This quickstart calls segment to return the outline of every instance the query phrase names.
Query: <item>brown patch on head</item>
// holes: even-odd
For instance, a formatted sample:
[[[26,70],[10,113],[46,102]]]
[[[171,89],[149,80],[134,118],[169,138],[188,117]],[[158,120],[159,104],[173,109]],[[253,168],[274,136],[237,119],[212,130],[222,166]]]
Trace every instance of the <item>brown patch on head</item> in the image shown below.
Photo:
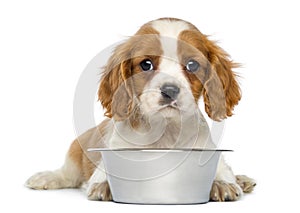
[[[151,25],[150,23],[152,22],[150,22],[145,24],[134,34],[137,35],[148,35],[146,34],[150,35],[148,34],[153,35],[159,35],[159,32],[154,29]]]
[[[179,35],[178,48],[178,52],[179,60],[182,64],[182,68],[187,79],[189,80],[191,89],[194,97],[197,102],[200,97],[203,89],[204,82],[207,80],[208,74],[209,64],[207,59],[202,52],[198,50],[202,48],[201,47],[198,41],[196,40],[188,33],[190,31],[184,31]],[[191,60],[194,60],[200,64],[200,69],[196,72],[189,72],[186,68],[187,63]]]
[[[136,34],[121,45],[117,46],[113,54],[109,59],[104,69],[98,92],[99,99],[106,110],[105,115],[111,118],[112,117],[117,120],[123,120],[132,115],[136,106],[137,99],[142,92],[145,85],[152,77],[155,72],[143,72],[139,65],[143,60],[148,59],[152,61],[154,68],[158,67],[159,61],[159,57],[162,53],[161,45],[159,39],[158,32],[152,28],[149,24],[145,24]]]
[[[233,108],[237,104],[241,97],[239,86],[236,80],[236,76],[232,70],[232,69],[238,66],[231,61],[227,53],[210,40],[192,25],[190,25],[192,30],[184,30],[179,34],[178,51],[179,56],[184,68],[188,59],[192,59],[198,62],[202,68],[198,71],[194,73],[189,73],[185,72],[186,77],[190,81],[193,94],[196,100],[203,94],[205,105],[205,109],[208,115],[214,120],[218,121],[232,115]]]

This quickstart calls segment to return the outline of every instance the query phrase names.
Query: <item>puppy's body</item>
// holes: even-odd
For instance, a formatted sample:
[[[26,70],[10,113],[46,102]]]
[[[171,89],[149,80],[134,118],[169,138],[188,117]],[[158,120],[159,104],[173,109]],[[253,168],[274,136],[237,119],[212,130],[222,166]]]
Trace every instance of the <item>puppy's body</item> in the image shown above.
[[[235,65],[228,59],[228,55],[188,22],[176,19],[160,19],[145,24],[135,35],[122,44],[118,46],[105,67],[99,90],[99,99],[106,110],[107,119],[98,126],[81,135],[73,142],[67,155],[64,166],[56,171],[39,173],[31,177],[27,182],[28,187],[36,189],[52,189],[72,187],[86,187],[89,198],[95,200],[108,200],[112,199],[104,170],[100,153],[86,153],[87,148],[96,147],[123,148],[135,147],[160,148],[215,148],[215,144],[211,140],[209,128],[198,107],[198,100],[203,94],[206,111],[211,118],[218,121],[232,115],[233,108],[238,102],[240,98],[240,92],[234,74],[231,70]],[[244,176],[235,176],[230,168],[221,157],[216,176],[211,192],[211,200],[221,201],[238,199],[244,191],[250,192],[255,184],[252,180]]]

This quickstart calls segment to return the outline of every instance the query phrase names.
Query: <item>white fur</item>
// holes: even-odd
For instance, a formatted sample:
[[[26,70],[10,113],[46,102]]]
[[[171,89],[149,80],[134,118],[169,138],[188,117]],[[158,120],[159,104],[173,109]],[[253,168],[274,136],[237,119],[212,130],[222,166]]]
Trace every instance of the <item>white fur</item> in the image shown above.
[[[157,116],[153,115],[149,120],[149,124],[151,127],[149,129],[143,126],[141,126],[137,129],[133,129],[130,124],[129,121],[117,122],[114,123],[114,128],[112,136],[109,141],[110,146],[113,148],[117,148],[128,147],[126,148],[145,146],[150,146],[161,138],[165,131],[165,122],[161,119],[156,118]]]
[[[167,19],[163,19],[165,20],[156,20],[152,22],[151,21],[151,26],[160,33],[161,36],[176,38],[177,39],[180,32],[184,31],[182,30],[187,30],[191,27],[185,22],[180,20],[176,21],[171,21]]]
[[[93,173],[93,174],[90,178],[87,184],[86,188],[87,194],[91,194],[90,193],[93,188],[92,189],[93,185],[93,184],[97,183],[101,183],[105,181],[106,181],[106,176],[103,160],[101,160],[97,167]]]
[[[178,60],[177,45],[178,41],[177,38],[180,32],[189,28],[187,23],[180,21],[158,20],[153,22],[152,23],[152,27],[160,33],[160,39],[161,47],[163,51],[163,55],[157,71],[157,73],[150,83],[145,86],[144,91],[140,98],[141,100],[141,109],[146,113],[150,113],[157,110],[159,107],[159,101],[161,98],[161,93],[160,88],[165,84],[174,84],[180,88],[180,92],[176,101],[180,108],[180,110],[186,111],[187,110],[196,110],[197,106],[194,101],[190,87],[189,83],[185,77],[183,73],[181,65],[179,59]],[[167,111],[163,116],[174,117],[174,113]]]
[[[215,178],[216,181],[220,181],[231,184],[235,185],[235,186],[238,191],[239,196],[241,196],[243,193],[243,191],[239,185],[237,184],[235,175],[234,174],[231,168],[225,161],[223,156],[221,154]]]
[[[219,162],[215,180],[221,180],[230,183],[235,183],[236,181],[236,179],[234,175],[232,170],[231,169],[226,163],[223,156],[221,156]]]

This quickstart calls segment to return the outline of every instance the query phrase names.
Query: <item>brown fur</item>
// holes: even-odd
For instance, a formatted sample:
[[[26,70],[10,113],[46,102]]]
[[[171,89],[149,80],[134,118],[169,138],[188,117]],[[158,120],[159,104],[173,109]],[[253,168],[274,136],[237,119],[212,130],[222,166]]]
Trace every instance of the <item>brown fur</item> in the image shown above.
[[[74,140],[70,147],[68,154],[68,157],[74,162],[81,172],[81,174],[84,178],[85,181],[87,181],[93,173],[97,165],[97,164],[101,158],[101,154],[98,152],[87,152],[88,147],[89,148],[98,147],[106,147],[103,138],[105,134],[109,119],[105,119],[100,125],[89,130],[83,134],[79,136],[76,140]]]
[[[240,89],[236,80],[236,76],[232,69],[237,67],[237,64],[231,61],[228,54],[195,28],[193,29],[180,32],[179,39],[187,43],[180,46],[188,46],[188,44],[196,48],[199,52],[192,50],[192,55],[202,65],[203,65],[205,70],[203,70],[194,74],[185,74],[191,83],[191,88],[196,99],[197,100],[202,92],[204,99],[206,113],[213,119],[219,121],[231,115],[235,105],[237,104],[241,97]],[[206,57],[209,63],[205,63],[202,57]],[[191,52],[185,50],[184,52]]]
[[[205,53],[201,46],[201,42],[199,41],[195,38],[191,35],[190,31],[184,31],[179,35],[178,48],[178,54],[180,62],[182,65],[182,70],[187,79],[189,80],[192,93],[196,102],[198,101],[201,95],[203,90],[203,86],[208,77],[209,63],[207,59],[206,58]],[[191,73],[187,71],[185,66],[190,59],[192,59],[196,61],[201,65],[200,70],[194,73]],[[196,41],[193,41],[193,39],[196,39]]]
[[[162,51],[159,47],[160,45],[157,31],[145,24],[136,34],[136,35],[130,38],[124,43],[118,46],[109,60],[103,72],[103,75],[98,92],[99,99],[106,110],[105,115],[111,118],[113,115],[115,120],[123,120],[129,117],[133,111],[135,106],[134,99],[140,95],[146,82],[153,77],[152,74],[142,72],[139,66],[140,62],[148,58],[154,63],[154,66],[158,66],[159,62],[159,56],[162,55]]]

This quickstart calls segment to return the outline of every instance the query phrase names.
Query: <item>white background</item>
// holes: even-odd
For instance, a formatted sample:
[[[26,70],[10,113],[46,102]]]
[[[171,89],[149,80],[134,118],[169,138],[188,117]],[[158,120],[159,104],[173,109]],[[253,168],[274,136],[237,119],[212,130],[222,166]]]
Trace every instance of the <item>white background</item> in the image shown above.
[[[298,209],[299,183],[299,135],[299,59],[300,39],[299,25],[300,15],[297,1],[195,1],[188,0],[176,1],[82,1],[12,1],[0,1],[0,98],[1,152],[0,156],[1,212],[13,212],[17,210],[34,212],[93,211],[119,210],[135,212],[160,210],[167,211],[202,212],[245,212]],[[90,60],[104,48],[135,32],[143,23],[161,17],[167,16],[185,19],[196,25],[203,33],[211,35],[231,55],[234,60],[243,64],[243,68],[236,70],[242,77],[240,81],[243,94],[242,100],[236,108],[234,116],[226,121],[226,127],[223,137],[222,146],[236,151],[225,156],[236,173],[246,174],[256,179],[258,183],[254,193],[247,195],[240,201],[227,203],[209,203],[204,205],[168,206],[123,205],[110,202],[96,202],[88,201],[84,193],[78,190],[36,191],[25,188],[23,184],[30,175],[41,170],[58,168],[62,164],[69,145],[76,136],[73,125],[73,98],[77,82],[83,70]],[[96,105],[100,109],[96,114],[99,120],[102,114],[100,105]]]

